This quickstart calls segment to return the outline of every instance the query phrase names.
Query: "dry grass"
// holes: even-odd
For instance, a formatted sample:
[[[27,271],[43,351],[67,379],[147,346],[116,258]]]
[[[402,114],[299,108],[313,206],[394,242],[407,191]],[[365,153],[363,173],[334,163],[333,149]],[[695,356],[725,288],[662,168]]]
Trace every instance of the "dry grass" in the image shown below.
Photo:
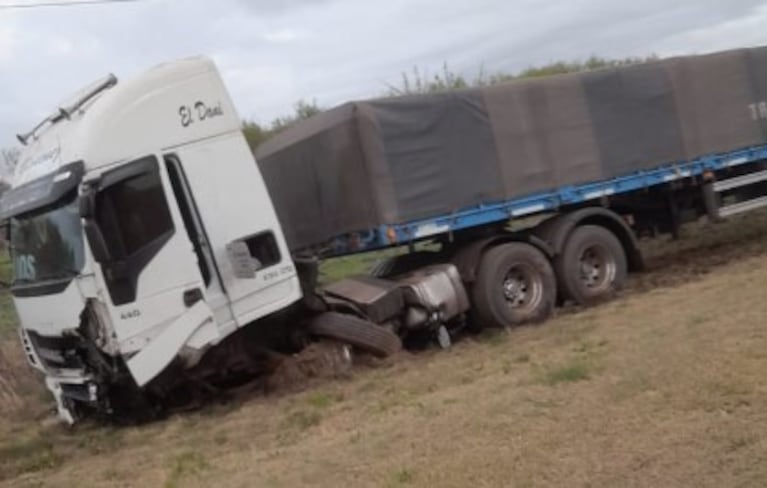
[[[39,413],[42,406],[40,399],[40,394],[41,387],[40,380],[28,366],[21,350],[15,329],[17,319],[8,293],[0,286],[0,418],[10,418],[17,421],[21,418],[29,418],[31,412]],[[10,278],[10,267],[4,250],[0,249],[0,282],[7,282]],[[0,434],[5,431],[0,421]]]
[[[673,257],[650,248],[651,271],[634,279],[626,292],[614,302],[589,310],[566,310],[543,326],[485,335],[458,343],[450,352],[429,351],[374,368],[359,369],[346,378],[324,381],[304,392],[214,406],[141,428],[113,429],[86,425],[72,431],[31,422],[0,421],[0,482],[12,486],[367,486],[390,487],[431,486],[764,486],[767,482],[767,279],[767,221],[745,229],[737,221],[727,226],[699,229],[696,237],[662,248]]]
[[[7,340],[0,342],[0,415],[4,416],[13,415],[29,408],[30,399],[28,387],[36,381],[30,368],[26,367],[26,362],[17,344]]]

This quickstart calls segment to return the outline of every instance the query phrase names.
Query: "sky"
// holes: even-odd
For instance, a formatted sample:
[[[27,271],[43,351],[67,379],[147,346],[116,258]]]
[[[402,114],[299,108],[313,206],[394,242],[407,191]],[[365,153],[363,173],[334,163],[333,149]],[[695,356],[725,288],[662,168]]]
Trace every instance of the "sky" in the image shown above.
[[[445,62],[451,69],[472,78],[481,70],[511,72],[557,60],[581,60],[593,55],[612,57],[693,54],[754,45],[767,45],[767,0],[645,0],[637,3],[608,0],[209,0],[146,0],[98,5],[4,10],[3,5],[37,3],[44,0],[0,0],[0,148],[14,144],[14,134],[28,131],[72,93],[109,72],[125,78],[166,60],[202,54],[215,59],[242,117],[264,123],[291,112],[297,100],[314,100],[324,108],[349,100],[381,95],[401,82],[402,74],[418,67],[421,72],[438,73]]]

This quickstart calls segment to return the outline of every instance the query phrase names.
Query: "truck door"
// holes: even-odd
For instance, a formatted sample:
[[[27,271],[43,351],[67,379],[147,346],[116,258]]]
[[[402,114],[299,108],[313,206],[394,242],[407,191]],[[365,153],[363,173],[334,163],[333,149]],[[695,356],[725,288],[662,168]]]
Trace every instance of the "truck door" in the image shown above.
[[[204,224],[223,287],[230,304],[236,326],[241,327],[288,306],[301,298],[301,290],[288,248],[266,187],[251,153],[242,135],[238,132],[195,142],[175,148],[173,156],[180,162]],[[238,273],[230,251],[233,243],[248,246],[244,258],[250,257],[256,269],[253,276]]]
[[[127,364],[140,386],[149,381],[170,363],[187,340],[204,327],[215,330],[213,312],[205,300],[206,281],[211,282],[204,274],[174,195],[168,171],[157,156],[147,156],[104,174],[84,194],[84,203],[81,207],[87,236],[95,259],[101,264],[104,285],[117,339],[123,352],[138,352]]]
[[[205,300],[215,316],[215,320],[222,335],[226,335],[236,329],[230,300],[227,294],[217,265],[214,258],[214,254],[196,202],[180,159],[175,153],[164,155],[164,160],[175,199],[178,206],[185,229],[193,247],[202,278],[205,286]]]

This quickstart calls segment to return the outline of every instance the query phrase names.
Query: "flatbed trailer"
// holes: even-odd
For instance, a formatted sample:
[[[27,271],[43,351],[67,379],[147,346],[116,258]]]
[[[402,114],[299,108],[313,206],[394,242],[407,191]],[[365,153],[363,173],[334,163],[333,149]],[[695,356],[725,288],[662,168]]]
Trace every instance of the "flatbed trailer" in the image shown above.
[[[441,93],[349,102],[291,127],[261,145],[255,154],[291,250],[296,255],[338,256],[433,238],[440,239],[516,219],[592,205],[610,207],[631,218],[641,197],[696,185],[696,179],[721,180],[749,171],[748,164],[764,158],[767,141],[767,47],[758,47],[703,55],[672,58],[636,65],[511,82]],[[764,202],[759,200],[720,211],[723,217]],[[742,179],[728,183],[730,191],[751,180]],[[687,202],[672,200],[671,204],[684,210]],[[708,207],[716,203],[709,188]],[[662,212],[638,218],[662,217]]]
[[[396,245],[405,245],[446,234],[459,232],[476,227],[508,222],[515,219],[553,213],[566,212],[568,208],[593,205],[601,207],[603,198],[614,198],[667,187],[670,183],[691,180],[711,181],[727,179],[731,171],[736,168],[751,174],[730,183],[721,182],[712,188],[723,191],[767,180],[767,175],[761,166],[767,159],[767,144],[720,154],[713,154],[690,161],[672,162],[651,170],[640,171],[615,178],[559,188],[555,190],[497,203],[461,209],[452,214],[395,225],[386,225],[337,237],[323,254],[323,257],[335,257],[384,249]],[[711,217],[725,217],[767,206],[767,195],[719,209]]]

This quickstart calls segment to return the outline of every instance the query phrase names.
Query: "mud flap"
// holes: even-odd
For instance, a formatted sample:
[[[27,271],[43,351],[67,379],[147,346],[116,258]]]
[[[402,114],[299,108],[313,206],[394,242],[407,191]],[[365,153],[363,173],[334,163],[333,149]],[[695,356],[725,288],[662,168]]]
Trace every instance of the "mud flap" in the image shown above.
[[[211,310],[204,301],[199,301],[184,314],[168,325],[165,330],[137,354],[127,361],[127,366],[139,387],[144,386],[163,371],[173,360],[193,335],[209,321],[213,320]]]

